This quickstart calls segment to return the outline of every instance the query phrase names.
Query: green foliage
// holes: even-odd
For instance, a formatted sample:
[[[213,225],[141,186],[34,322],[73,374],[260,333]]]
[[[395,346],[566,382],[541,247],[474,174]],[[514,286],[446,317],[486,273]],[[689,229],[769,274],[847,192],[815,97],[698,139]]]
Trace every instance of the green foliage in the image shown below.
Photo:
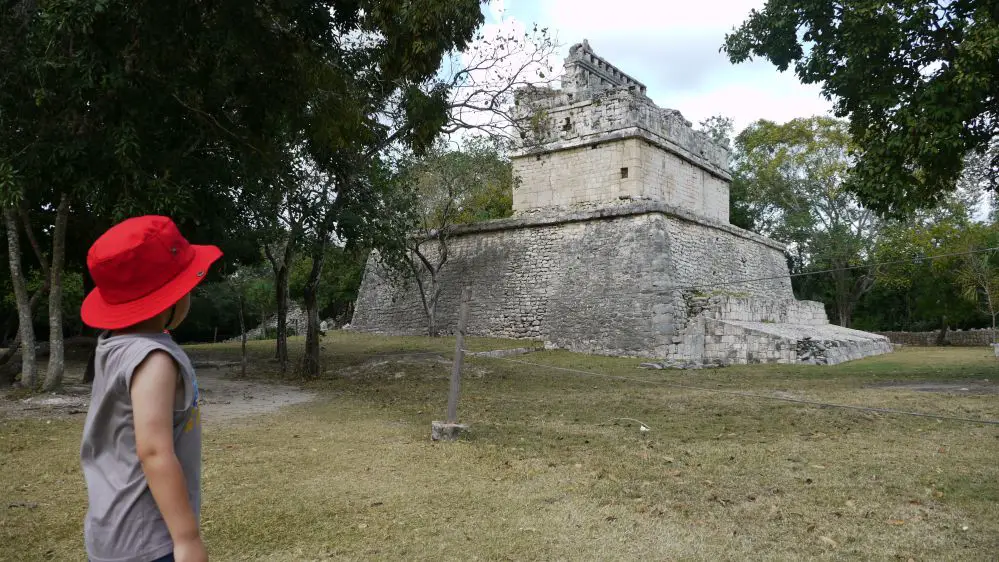
[[[734,119],[725,116],[717,115],[708,118],[700,122],[700,130],[709,136],[713,142],[723,147],[731,149],[732,142],[732,138],[734,131]]]
[[[241,267],[221,281],[202,284],[192,295],[192,309],[187,319],[174,334],[182,342],[208,342],[238,337],[240,333],[238,299],[243,298],[245,328],[249,331],[259,326],[262,321],[277,312],[273,274],[263,265]],[[319,311],[322,318],[333,318],[341,322],[349,322],[363,274],[367,252],[353,252],[337,247],[327,249],[327,256],[318,296]],[[293,262],[290,272],[290,296],[293,301],[301,301],[311,265],[309,258],[299,258]]]
[[[725,37],[724,49],[735,64],[758,56],[769,60],[782,71],[792,67],[803,84],[821,83],[824,94],[834,100],[837,115],[850,117],[850,131],[857,145],[852,150],[858,161],[847,185],[866,207],[883,214],[900,215],[921,207],[933,207],[954,189],[965,157],[970,151],[985,152],[999,125],[999,34],[999,12],[994,3],[978,0],[954,0],[949,2],[848,0],[836,3],[820,0],[768,0],[762,11],[753,10],[741,27]]]
[[[870,238],[877,223],[844,187],[851,171],[851,161],[848,154],[851,141],[844,122],[824,117],[814,117],[805,119],[796,119],[782,125],[763,120],[754,123],[737,136],[734,172],[744,186],[748,208],[756,218],[758,231],[793,246],[792,251],[798,259],[809,263],[826,264],[836,255],[840,261],[857,254]]]
[[[286,186],[304,149],[315,168],[328,171],[381,147],[391,137],[421,149],[435,137],[446,114],[440,89],[420,88],[432,79],[444,55],[467,44],[483,18],[477,0],[422,0],[417,8],[407,1],[299,0],[253,4],[231,0],[210,4],[108,0],[92,3],[59,0],[45,3],[16,2],[3,5],[0,91],[0,164],[6,195],[29,194],[42,206],[55,200],[55,193],[71,191],[86,211],[107,223],[140,213],[157,212],[188,219],[192,226],[232,240],[246,239],[249,211]],[[403,108],[398,116],[386,111]]]
[[[732,173],[732,181],[729,192],[729,222],[733,225],[746,230],[755,231],[759,228],[760,218],[760,211],[758,206],[754,205],[749,192],[750,182],[740,173],[734,169],[734,162],[737,157],[733,140],[734,132],[734,119],[720,115],[711,117],[700,122],[700,130],[708,135],[712,141],[719,145],[729,149],[729,166]]]
[[[984,318],[972,302],[961,297],[957,277],[964,258],[958,254],[931,260],[932,256],[945,256],[967,252],[972,244],[969,237],[987,227],[972,220],[979,202],[973,190],[950,195],[936,208],[918,213],[904,221],[889,222],[882,230],[873,253],[876,262],[888,264],[877,268],[878,285],[859,307],[858,318],[864,318],[863,327],[868,328],[921,331],[938,329],[944,326],[955,328],[971,328],[985,325]]]
[[[427,235],[437,230],[448,229],[455,225],[507,217],[512,214],[512,192],[515,183],[511,163],[493,141],[485,137],[472,137],[458,150],[450,150],[440,145],[424,157],[405,163],[403,170],[403,181],[412,186],[417,196],[416,220],[420,229]]]
[[[258,260],[261,240],[284,230],[262,216],[278,217],[275,202],[303,181],[303,168],[332,190],[326,198],[304,190],[299,198],[308,208],[303,218],[324,243],[334,225],[341,239],[368,248],[393,238],[403,197],[390,190],[379,155],[392,144],[420,153],[432,145],[447,120],[448,86],[435,75],[444,57],[466,47],[484,18],[478,0],[266,0],[249,4],[236,0],[205,3],[104,0],[92,2],[53,0],[45,2],[6,2],[0,8],[0,203],[7,205],[26,197],[32,214],[44,216],[62,194],[71,194],[73,214],[68,264],[81,270],[88,244],[115,221],[142,213],[169,214],[193,241],[221,244],[230,263]],[[193,318],[190,330],[198,333],[200,321]],[[255,310],[264,310],[265,299],[259,298]]]
[[[995,224],[989,225],[975,224],[961,232],[959,245],[967,255],[959,256],[956,274],[956,284],[961,294],[967,301],[976,305],[977,309],[990,317],[994,329],[996,325],[996,318],[999,313],[999,250],[986,250],[999,247],[999,227]]]
[[[173,334],[180,342],[213,342],[216,337],[220,341],[239,336],[239,294],[226,282],[204,283],[192,293],[192,304],[190,314]],[[248,329],[255,327],[261,322],[260,312],[248,306],[245,311],[245,321]]]
[[[873,213],[859,205],[855,197],[844,188],[851,174],[850,139],[845,122],[825,117],[812,117],[779,124],[763,120],[754,123],[737,136],[734,172],[745,198],[746,214],[752,217],[757,231],[787,244],[793,270],[798,272],[836,270],[828,274],[798,278],[794,281],[800,296],[834,303],[834,318],[842,325],[849,325],[852,310],[861,296],[872,288],[873,276],[865,269],[847,269],[867,263],[880,226]]]
[[[360,250],[349,250],[339,247],[331,247],[326,250],[325,263],[320,280],[317,301],[320,318],[332,318],[342,323],[348,323],[353,312],[353,304],[357,297],[366,264],[366,259],[369,252]],[[312,258],[302,257],[295,261],[290,270],[290,294],[292,299],[298,301],[304,299],[305,288],[312,266]]]
[[[272,276],[263,276],[250,279],[244,287],[244,294],[247,310],[262,317],[266,317],[274,314],[277,310],[277,305],[275,299],[275,293]]]

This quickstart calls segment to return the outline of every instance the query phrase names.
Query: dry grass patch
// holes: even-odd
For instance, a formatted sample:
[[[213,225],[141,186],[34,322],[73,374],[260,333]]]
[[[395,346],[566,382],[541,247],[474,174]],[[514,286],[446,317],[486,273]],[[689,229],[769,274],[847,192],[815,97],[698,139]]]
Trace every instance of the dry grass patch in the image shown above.
[[[396,339],[370,339],[343,335],[327,344],[333,360],[350,375],[308,384],[321,399],[264,417],[205,429],[205,535],[214,560],[433,559],[597,559],[770,560],[809,559],[990,560],[999,549],[999,471],[993,459],[999,446],[999,427],[796,406],[672,388],[659,384],[575,376],[502,360],[471,359],[459,414],[474,429],[465,442],[433,445],[428,439],[430,421],[442,417],[450,365],[435,359],[369,362],[365,354],[385,355]],[[778,392],[818,400],[999,418],[999,398],[995,394],[937,393],[888,386],[918,382],[995,384],[996,363],[981,350],[914,350],[830,368],[767,366],[691,372],[638,370],[638,360],[589,357],[564,353],[537,353],[523,360],[645,379],[772,394]],[[0,513],[0,560],[80,559],[80,519],[86,503],[76,461],[79,421],[3,421],[0,431],[0,469],[5,474],[0,493],[8,502],[37,502],[37,508],[9,508]],[[403,340],[407,353],[448,346],[434,340]],[[642,433],[635,422],[614,418],[637,418],[653,429]]]

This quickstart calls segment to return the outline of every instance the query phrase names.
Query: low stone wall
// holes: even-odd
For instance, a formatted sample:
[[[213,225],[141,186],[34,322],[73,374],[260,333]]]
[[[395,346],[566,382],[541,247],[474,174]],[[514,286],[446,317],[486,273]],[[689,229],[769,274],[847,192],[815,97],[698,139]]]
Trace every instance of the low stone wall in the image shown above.
[[[704,312],[706,318],[721,320],[822,326],[829,323],[823,303],[812,301],[800,301],[789,299],[750,298],[727,295],[705,297],[693,297],[688,300],[703,303],[700,307]],[[700,311],[690,310],[695,313]]]
[[[989,346],[996,340],[992,329],[972,330],[948,330],[945,339],[946,345],[961,346]],[[910,346],[938,346],[939,331],[923,332],[911,332],[889,331],[879,333],[888,337],[892,343]]]
[[[287,317],[287,328],[289,336],[305,335],[308,325],[308,320],[306,312],[301,306],[293,302],[289,307]],[[268,330],[276,330],[277,326],[277,315],[275,313],[254,329],[247,330],[246,335],[248,340],[259,340],[266,339]],[[237,336],[225,341],[225,343],[232,343],[241,341],[242,336]]]
[[[883,336],[828,324],[822,325],[790,324],[744,321],[706,320],[706,330],[703,359],[705,363],[723,364],[744,363],[799,363],[821,365],[831,365],[892,352],[892,344]]]

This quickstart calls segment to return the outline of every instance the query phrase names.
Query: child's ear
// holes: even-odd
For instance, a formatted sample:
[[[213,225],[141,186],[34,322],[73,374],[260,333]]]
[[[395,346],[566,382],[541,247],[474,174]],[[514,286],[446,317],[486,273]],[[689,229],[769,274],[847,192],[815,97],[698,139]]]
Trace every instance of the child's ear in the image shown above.
[[[191,295],[189,293],[174,305],[172,317],[167,326],[167,330],[174,330],[181,325],[186,318],[191,308]]]

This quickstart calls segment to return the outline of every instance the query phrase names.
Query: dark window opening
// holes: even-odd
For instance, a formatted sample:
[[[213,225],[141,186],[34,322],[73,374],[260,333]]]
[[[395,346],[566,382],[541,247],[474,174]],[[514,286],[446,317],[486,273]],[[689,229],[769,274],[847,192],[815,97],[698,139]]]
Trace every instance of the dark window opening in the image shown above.
[[[624,167],[620,169],[621,177],[623,179],[625,179],[629,177],[629,169],[626,167]]]

